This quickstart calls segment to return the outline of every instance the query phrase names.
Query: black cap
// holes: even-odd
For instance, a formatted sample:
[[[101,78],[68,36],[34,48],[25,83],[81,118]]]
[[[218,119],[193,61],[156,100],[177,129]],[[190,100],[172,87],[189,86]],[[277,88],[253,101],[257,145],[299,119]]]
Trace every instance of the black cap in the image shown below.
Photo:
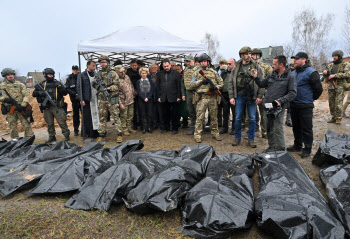
[[[72,70],[78,70],[80,68],[76,65],[73,65],[72,68]]]
[[[308,59],[308,57],[307,53],[303,52],[298,52],[296,55],[291,57],[291,58],[300,59],[298,58],[303,58]]]

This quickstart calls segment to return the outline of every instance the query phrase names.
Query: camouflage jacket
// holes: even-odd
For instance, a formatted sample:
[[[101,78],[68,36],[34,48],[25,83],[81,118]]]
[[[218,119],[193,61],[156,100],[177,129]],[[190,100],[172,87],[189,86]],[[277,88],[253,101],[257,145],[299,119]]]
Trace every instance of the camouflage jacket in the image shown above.
[[[253,80],[253,93],[252,97],[254,100],[258,98],[262,99],[265,89],[264,88],[260,88],[258,87],[250,73],[252,69],[257,69],[258,71],[258,77],[261,78],[263,77],[263,72],[261,68],[257,63],[255,60],[251,59],[250,65],[246,73],[248,77],[252,82]],[[229,82],[229,97],[230,99],[235,98],[237,98],[237,82],[242,76],[239,75],[239,72],[242,67],[242,59],[240,59],[236,64],[235,69],[231,72]]]
[[[200,70],[200,67],[196,65],[192,66],[191,66],[185,69],[183,75],[184,87],[185,85],[186,90],[195,90],[195,88],[192,88],[191,85],[191,81],[193,77],[192,77],[194,73],[195,72]]]
[[[111,66],[107,66],[107,67],[98,71],[97,75],[99,75],[107,86],[108,87],[110,88],[109,93],[110,97],[113,97],[118,95],[120,91],[120,82],[119,77],[115,71],[113,70]],[[98,94],[99,98],[102,99],[100,98],[104,99],[103,91],[102,93],[101,90]]]
[[[20,82],[16,81],[13,83],[7,82],[6,80],[0,84],[0,92],[1,94],[0,99],[1,103],[5,98],[9,98],[8,96],[3,89],[6,89],[7,91],[11,96],[13,98],[20,104],[22,105],[20,106],[26,107],[29,102],[30,97],[30,93],[29,90],[27,90],[24,84]],[[4,103],[6,106],[10,106],[10,104]]]
[[[350,63],[343,60],[340,64],[339,68],[338,69],[336,74],[335,72],[335,79],[339,79],[348,80],[350,79]],[[332,63],[331,63],[327,66],[327,70],[332,71],[332,69],[334,65],[333,61]],[[325,75],[324,77],[326,77]]]
[[[206,93],[209,91],[210,85],[211,84],[202,84],[202,82],[204,79],[204,78],[199,72],[200,69],[197,68],[198,70],[194,72],[193,77],[190,83],[190,88],[192,89],[196,89],[196,92],[199,93]],[[206,69],[208,70],[203,70],[203,71],[207,77],[211,79],[215,85],[219,90],[223,87],[224,84],[222,79],[214,69],[210,68]]]
[[[120,78],[120,94],[119,99],[122,104],[126,106],[130,105],[130,104],[134,103],[134,100],[135,90],[131,81],[129,77],[130,76],[125,75],[124,79]]]
[[[265,63],[261,62],[259,64],[262,69],[263,75],[264,78],[273,71],[273,68],[269,65]]]

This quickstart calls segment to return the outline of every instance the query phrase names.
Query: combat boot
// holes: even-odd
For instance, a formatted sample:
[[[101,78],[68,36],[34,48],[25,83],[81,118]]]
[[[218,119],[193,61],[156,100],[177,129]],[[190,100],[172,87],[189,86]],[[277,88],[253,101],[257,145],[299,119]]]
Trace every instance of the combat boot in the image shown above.
[[[49,138],[49,139],[44,142],[46,143],[51,143],[56,141],[56,137],[54,136],[50,137]]]
[[[341,124],[341,119],[336,119],[335,125],[336,124]]]
[[[257,148],[257,146],[255,142],[253,140],[249,140],[248,143],[251,148]]]
[[[197,143],[201,143],[201,141],[202,143],[201,138],[195,138],[195,142]]]
[[[241,144],[241,139],[235,139],[233,143],[232,142],[232,146],[237,146]]]
[[[70,136],[69,135],[65,135],[65,137],[64,141],[69,141],[70,140]]]
[[[117,142],[116,140],[117,143],[122,143],[122,134],[119,134],[117,138]]]
[[[128,130],[124,130],[123,133],[125,136],[130,136],[130,134]]]
[[[267,139],[267,133],[266,132],[262,132],[261,134],[262,138]]]
[[[104,141],[104,137],[97,137],[96,140],[96,142],[99,142]]]
[[[219,133],[219,134],[223,134],[228,133],[228,128],[225,128],[225,127],[221,129]]]
[[[217,141],[222,141],[221,137],[219,136],[213,136],[213,138]]]
[[[136,133],[137,131],[131,128],[128,129],[129,133]]]
[[[326,122],[329,123],[336,123],[336,119],[333,118],[328,121]]]

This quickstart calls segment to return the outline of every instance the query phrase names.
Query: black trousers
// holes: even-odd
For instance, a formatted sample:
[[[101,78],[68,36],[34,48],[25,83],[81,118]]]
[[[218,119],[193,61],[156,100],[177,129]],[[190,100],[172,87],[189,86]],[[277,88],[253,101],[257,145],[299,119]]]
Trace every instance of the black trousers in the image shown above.
[[[86,136],[90,138],[96,138],[98,137],[98,133],[97,130],[93,130],[92,118],[91,114],[90,103],[89,101],[85,101],[85,105],[83,108],[83,119],[82,119],[84,123],[84,130],[85,136]],[[83,129],[82,130],[83,132]]]
[[[313,108],[309,107],[310,108],[301,108],[291,107],[291,116],[293,127],[294,141],[294,145],[297,147],[302,147],[302,146],[304,142],[305,150],[311,152],[313,140],[313,125],[312,121],[313,115]]]
[[[160,118],[161,125],[161,129],[164,130],[170,130],[170,120],[172,125],[172,130],[178,130],[177,117],[177,102],[171,102],[166,101],[161,103],[161,120]]]
[[[154,100],[153,103],[152,115],[153,127],[156,127],[160,122],[160,114],[161,110],[158,108],[160,108],[160,104],[159,102]]]
[[[232,122],[232,130],[234,130],[235,118],[235,106],[231,104],[230,103],[229,95],[228,92],[222,92],[223,98],[225,99],[227,104],[224,104],[222,100],[220,104],[222,106],[223,112],[223,125],[222,123],[223,128],[228,129],[228,127],[230,116],[230,109],[232,112],[233,117]]]
[[[140,125],[140,121],[139,112],[137,109],[139,108],[138,105],[138,101],[139,103],[138,98],[140,97],[136,96],[135,95],[134,102],[134,116],[132,122],[133,126],[136,127]]]
[[[145,129],[149,127],[152,127],[152,119],[153,99],[149,99],[149,100],[150,101],[146,102],[139,97],[138,98],[138,109],[140,118],[141,128],[141,129]]]
[[[81,106],[79,101],[72,101],[73,118],[73,122],[74,132],[78,132],[79,131],[80,119],[79,111],[81,110]]]

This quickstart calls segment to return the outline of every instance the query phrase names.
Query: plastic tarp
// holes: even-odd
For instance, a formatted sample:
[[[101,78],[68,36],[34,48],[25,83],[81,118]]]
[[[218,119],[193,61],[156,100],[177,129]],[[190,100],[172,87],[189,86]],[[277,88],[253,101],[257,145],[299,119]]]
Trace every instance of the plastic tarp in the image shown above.
[[[64,206],[74,209],[81,209],[85,210],[96,209],[107,211],[113,202],[118,204],[123,202],[122,198],[127,196],[127,193],[132,189],[147,176],[161,169],[177,156],[177,152],[170,150],[161,150],[157,151],[137,151],[127,154],[122,161],[112,166],[102,173],[98,175],[91,175],[83,186]]]
[[[80,189],[85,182],[89,175],[99,174],[103,172],[121,160],[123,156],[131,150],[134,150],[143,146],[142,142],[138,140],[131,140],[122,144],[102,149],[103,145],[93,150],[89,150],[79,155],[75,155],[72,159],[64,163],[55,169],[46,173],[41,179],[34,189],[28,192],[32,194],[55,193],[60,193],[74,191]]]
[[[350,237],[350,164],[340,164],[338,165],[334,165],[324,168],[320,170],[320,177],[322,181],[326,187],[329,203],[331,208],[338,218],[342,223],[346,230],[346,234]]]
[[[133,189],[129,192],[125,201],[126,208],[138,213],[149,213],[157,211],[161,211],[166,212],[177,208],[183,196],[204,176],[210,160],[215,154],[214,148],[208,145],[196,145],[192,146],[184,146],[177,157],[164,168],[150,175],[143,180]]]
[[[326,133],[324,138],[317,152],[312,159],[312,163],[320,167],[326,164],[331,165],[335,164],[339,164],[350,163],[350,135],[343,134],[339,135],[329,129]]]
[[[9,153],[23,147],[32,145],[35,139],[34,135],[33,137],[29,138],[21,138],[10,140],[12,141],[2,142],[0,144],[0,159],[4,157]]]
[[[255,199],[255,209],[258,225],[271,234],[276,238],[344,238],[344,228],[330,209],[325,199],[293,156],[287,152],[275,152],[277,153],[262,154],[255,157],[256,161],[259,166],[259,174],[260,190]]]
[[[34,182],[38,180],[46,173],[54,169],[58,166],[71,159],[81,154],[98,149],[103,147],[103,143],[91,143],[83,147],[78,146],[64,141],[60,141],[50,145],[50,149],[41,153],[42,154],[37,154],[35,158],[25,158],[15,163],[9,164],[5,166],[0,168],[0,194],[4,197],[12,193],[17,190],[22,189]]]
[[[182,232],[187,235],[197,238],[214,238],[228,236],[238,229],[248,228],[254,223],[254,203],[253,182],[248,176],[252,176],[254,172],[254,164],[252,159],[249,155],[231,154],[223,154],[215,157],[210,161],[205,178],[198,183],[186,194],[183,205],[181,209],[183,228]]]
[[[110,56],[112,59],[116,58],[129,62],[132,58],[136,58],[152,64],[157,60],[159,61],[160,57],[165,58],[170,58],[174,60],[182,62],[184,55],[204,53],[206,51],[203,43],[198,43],[193,41],[185,40],[177,36],[173,35],[158,27],[136,26],[135,27],[123,28],[106,36],[94,40],[80,41],[78,45],[78,52],[82,53],[85,59],[92,59],[96,58],[101,54]]]

